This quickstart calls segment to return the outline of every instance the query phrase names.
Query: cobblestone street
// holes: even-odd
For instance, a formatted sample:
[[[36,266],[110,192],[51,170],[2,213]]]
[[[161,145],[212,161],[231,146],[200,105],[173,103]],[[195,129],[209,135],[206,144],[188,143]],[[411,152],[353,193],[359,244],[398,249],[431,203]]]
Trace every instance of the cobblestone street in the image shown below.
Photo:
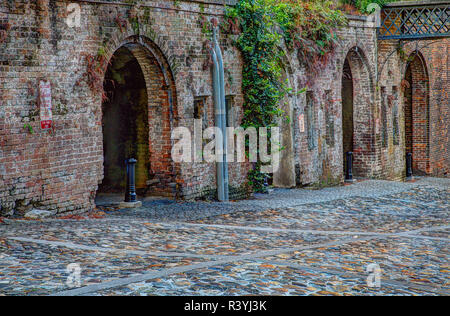
[[[252,200],[221,204],[212,202],[178,203],[171,201],[147,201],[142,208],[133,210],[106,209],[102,212],[68,218],[37,221],[6,220],[6,224],[0,224],[0,295],[272,295],[450,295],[449,241],[450,179],[419,178],[414,182],[405,183],[374,180],[359,182],[354,185],[316,190],[276,190],[268,195],[258,195]],[[367,285],[373,272],[370,267],[380,267],[380,287]],[[70,265],[80,268],[80,284],[67,284],[68,279],[74,281]]]

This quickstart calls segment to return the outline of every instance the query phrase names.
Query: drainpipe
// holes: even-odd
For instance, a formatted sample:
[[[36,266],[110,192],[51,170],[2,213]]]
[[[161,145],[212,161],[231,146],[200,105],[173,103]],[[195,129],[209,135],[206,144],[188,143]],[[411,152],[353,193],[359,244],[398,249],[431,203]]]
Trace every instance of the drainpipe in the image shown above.
[[[219,65],[216,54],[214,49],[211,49],[211,53],[213,62],[213,95],[214,99],[215,121],[219,130],[223,130],[222,126],[221,113],[220,88],[219,83],[220,85],[220,76]],[[218,200],[222,202],[225,201],[224,182],[224,173],[223,162],[216,162],[217,182],[217,190]]]
[[[223,164],[222,162],[223,173],[224,201],[229,201],[229,180],[228,167],[227,154],[228,140],[226,118],[226,109],[225,90],[224,67],[222,53],[219,44],[217,36],[217,28],[213,28],[213,35],[214,49],[217,59],[219,70],[219,81],[220,115],[221,127],[223,138]]]

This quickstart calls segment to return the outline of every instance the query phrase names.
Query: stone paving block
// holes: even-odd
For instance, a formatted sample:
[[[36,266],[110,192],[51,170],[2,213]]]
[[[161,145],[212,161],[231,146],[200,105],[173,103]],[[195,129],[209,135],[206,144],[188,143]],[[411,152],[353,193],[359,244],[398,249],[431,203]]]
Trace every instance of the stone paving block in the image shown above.
[[[33,244],[7,240],[0,238],[0,294],[17,295],[48,295],[55,292],[67,290],[73,288],[66,284],[71,273],[67,270],[70,264],[77,264],[81,269],[81,286],[85,286],[135,275],[150,271],[156,271],[177,266],[188,265],[203,261],[199,258],[177,257],[158,257],[142,254],[138,255],[122,252],[109,253],[104,252],[69,249],[65,247],[59,247]]]
[[[9,225],[0,225],[0,295],[43,295],[63,293],[73,293],[67,283],[69,264],[80,264],[82,284],[77,293],[89,295],[368,295],[449,295],[449,234],[450,230],[448,189],[442,186],[422,185],[412,187],[403,192],[388,192],[384,189],[382,195],[351,196],[325,200],[320,197],[313,203],[293,198],[286,192],[275,196],[288,202],[279,207],[254,207],[253,202],[234,204],[221,208],[213,203],[174,203],[163,206],[150,206],[150,210],[138,214],[139,210],[106,213],[104,218],[55,219],[35,221],[8,220]],[[367,285],[367,266],[377,264],[381,270],[381,288],[372,288]],[[174,216],[178,209],[182,216]],[[189,210],[197,206],[192,215]],[[168,217],[162,221],[167,210]],[[338,189],[331,192],[342,192]]]
[[[414,285],[430,286],[437,291],[450,293],[450,254],[447,241],[441,241],[400,237],[393,237],[384,239],[356,242],[318,250],[308,250],[296,252],[291,256],[278,256],[266,258],[268,262],[277,262],[332,271],[339,273],[352,272],[367,276],[368,265],[375,264],[381,268],[381,277],[384,279],[403,282]]]
[[[247,212],[243,211],[195,221],[206,224],[236,225],[245,226],[260,226],[289,229],[333,230],[394,233],[396,232],[422,228],[428,226],[441,224],[443,220],[448,220],[449,216],[448,212],[449,208],[444,204],[448,203],[444,196],[440,196],[441,200],[432,200],[435,204],[423,204],[414,200],[406,202],[388,196],[381,198],[357,198],[341,199],[328,202],[311,204],[294,207],[274,209],[258,212]],[[433,193],[437,195],[442,192],[434,189]],[[423,192],[416,192],[416,196]]]
[[[183,224],[155,223],[140,221],[113,225],[108,221],[89,223],[82,221],[73,221],[64,223],[53,222],[49,225],[41,226],[23,232],[19,227],[8,229],[3,237],[12,237],[19,235],[38,240],[45,240],[71,243],[88,246],[108,247],[118,249],[152,252],[183,253],[195,255],[207,255],[226,256],[257,252],[258,251],[303,245],[310,245],[323,242],[342,239],[344,237],[337,235],[328,235],[324,236],[304,233],[276,232],[232,230],[210,227],[184,227]]]
[[[329,296],[350,295],[436,295],[436,293],[416,289],[398,288],[388,285],[383,285],[379,288],[367,286],[366,276],[357,276],[350,274],[337,275],[325,272],[311,271],[304,271],[294,268],[257,262],[248,263],[244,262],[235,263],[171,276],[128,285],[120,288],[95,292],[90,294],[94,296],[121,295],[130,295],[145,296],[149,295],[168,296],[186,295],[191,296],[203,296],[224,295],[228,296],[269,295],[281,296],[288,295],[325,295]]]

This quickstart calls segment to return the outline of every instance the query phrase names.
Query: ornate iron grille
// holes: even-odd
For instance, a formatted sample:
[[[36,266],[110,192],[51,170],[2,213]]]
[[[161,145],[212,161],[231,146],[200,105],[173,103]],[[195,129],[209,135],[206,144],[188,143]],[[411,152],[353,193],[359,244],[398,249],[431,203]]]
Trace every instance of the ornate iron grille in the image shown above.
[[[450,1],[422,1],[409,4],[404,2],[401,4],[393,4],[385,6],[381,11],[381,26],[378,32],[378,39],[420,39],[446,37],[450,37]]]

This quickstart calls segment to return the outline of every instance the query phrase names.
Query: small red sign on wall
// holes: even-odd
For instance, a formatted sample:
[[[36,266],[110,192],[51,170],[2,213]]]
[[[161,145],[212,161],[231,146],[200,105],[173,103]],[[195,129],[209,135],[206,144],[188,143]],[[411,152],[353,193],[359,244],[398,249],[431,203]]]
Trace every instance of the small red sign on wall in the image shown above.
[[[298,118],[299,122],[299,128],[301,133],[305,132],[305,127],[304,114],[300,114]]]
[[[40,115],[41,129],[52,129],[52,104],[51,85],[49,81],[40,80],[39,85],[39,91]]]

